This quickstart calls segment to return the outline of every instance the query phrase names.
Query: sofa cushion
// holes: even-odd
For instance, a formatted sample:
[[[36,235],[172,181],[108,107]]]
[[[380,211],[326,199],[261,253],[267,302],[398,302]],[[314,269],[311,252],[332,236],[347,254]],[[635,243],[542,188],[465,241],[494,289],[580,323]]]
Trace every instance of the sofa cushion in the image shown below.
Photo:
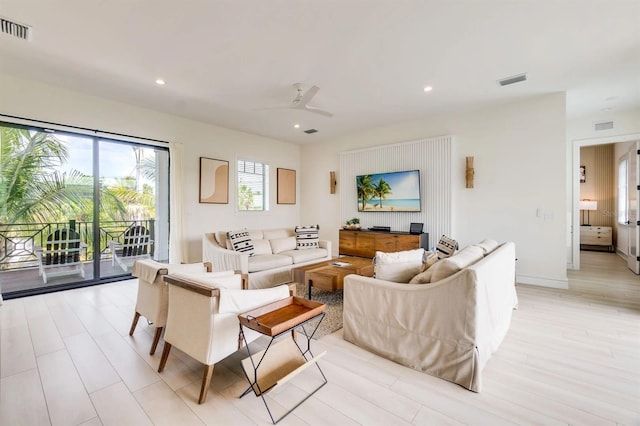
[[[230,231],[226,234],[229,241],[230,241],[234,251],[241,252],[249,255],[253,254],[254,249],[252,240],[249,232],[245,229],[246,230]]]
[[[254,255],[257,255],[272,254],[272,249],[269,240],[259,239],[253,239],[254,251]]]
[[[401,283],[408,283],[414,276],[420,272],[422,265],[422,260],[424,252],[423,248],[418,249],[388,253],[377,251],[374,261],[374,274],[375,278]]]
[[[249,236],[253,239],[251,240],[264,239],[263,231],[261,230],[248,230]]]
[[[484,253],[485,256],[489,254],[499,246],[498,242],[494,240],[490,239],[486,239],[478,243],[473,245],[482,249]]]
[[[436,251],[438,254],[439,259],[443,259],[453,255],[458,247],[457,241],[444,235],[442,235],[436,247]]]
[[[296,249],[296,241],[295,237],[291,236],[291,237],[278,238],[274,239],[270,239],[271,250],[273,254],[277,254],[283,252],[283,251],[294,250]]]
[[[294,250],[290,250],[279,253],[281,255],[286,255],[292,258],[294,264],[309,261],[316,259],[320,259],[325,258],[328,256],[327,250],[323,248],[315,248],[317,249]]]
[[[296,242],[296,248],[299,250],[314,249],[319,247],[319,225],[312,225],[308,226],[295,226]]]
[[[291,257],[289,256],[277,254],[264,254],[266,255],[253,256],[249,257],[248,266],[248,273],[255,272],[286,266],[291,265],[293,262]]]
[[[262,231],[263,237],[264,239],[271,240],[281,238],[290,237],[295,235],[293,229],[294,228],[290,228],[285,229],[272,229],[264,230]]]
[[[409,284],[426,284],[431,282],[431,278],[433,274],[434,268],[430,268],[426,270],[413,277],[409,282]]]
[[[431,282],[435,282],[451,276],[462,269],[483,258],[484,254],[483,250],[481,248],[474,246],[467,246],[454,255],[445,259],[439,261],[429,269],[432,270]]]

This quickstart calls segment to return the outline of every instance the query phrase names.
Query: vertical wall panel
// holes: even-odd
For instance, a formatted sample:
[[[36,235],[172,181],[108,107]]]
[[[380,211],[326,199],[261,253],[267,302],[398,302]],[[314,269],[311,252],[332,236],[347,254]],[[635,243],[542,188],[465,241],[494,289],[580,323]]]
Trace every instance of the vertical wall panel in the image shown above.
[[[581,165],[586,166],[586,182],[581,184],[580,199],[596,200],[598,204],[598,210],[589,212],[588,216],[590,224],[596,226],[610,226],[614,227],[617,216],[615,200],[617,195],[615,180],[616,164],[614,157],[614,144],[599,145],[586,147],[581,148]]]
[[[341,222],[357,216],[363,229],[375,226],[390,226],[392,231],[408,231],[411,222],[425,223],[424,230],[430,234],[430,245],[433,246],[439,237],[444,234],[450,235],[452,211],[451,187],[452,136],[439,137],[384,146],[368,149],[344,152],[340,154],[340,177],[339,182],[341,198]],[[421,212],[358,212],[356,179],[358,175],[401,171],[420,170]]]

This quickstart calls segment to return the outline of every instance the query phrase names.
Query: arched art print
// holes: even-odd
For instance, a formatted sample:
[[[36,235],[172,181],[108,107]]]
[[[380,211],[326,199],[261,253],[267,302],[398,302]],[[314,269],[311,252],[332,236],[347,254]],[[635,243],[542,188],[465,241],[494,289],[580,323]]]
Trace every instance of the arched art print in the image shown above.
[[[200,157],[200,180],[199,203],[228,204],[229,162],[222,160]]]

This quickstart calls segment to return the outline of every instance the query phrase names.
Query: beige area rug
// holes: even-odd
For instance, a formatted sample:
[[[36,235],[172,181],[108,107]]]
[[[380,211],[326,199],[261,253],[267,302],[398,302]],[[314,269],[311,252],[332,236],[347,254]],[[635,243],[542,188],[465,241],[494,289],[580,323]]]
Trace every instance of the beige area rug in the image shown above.
[[[343,291],[339,290],[334,292],[323,291],[318,289],[312,288],[312,294],[311,299],[326,304],[325,312],[325,316],[320,325],[313,338],[318,339],[328,334],[330,334],[342,328],[343,324]],[[301,297],[308,298],[308,286],[297,282],[296,291],[296,296]],[[310,333],[319,320],[314,320],[305,327]]]

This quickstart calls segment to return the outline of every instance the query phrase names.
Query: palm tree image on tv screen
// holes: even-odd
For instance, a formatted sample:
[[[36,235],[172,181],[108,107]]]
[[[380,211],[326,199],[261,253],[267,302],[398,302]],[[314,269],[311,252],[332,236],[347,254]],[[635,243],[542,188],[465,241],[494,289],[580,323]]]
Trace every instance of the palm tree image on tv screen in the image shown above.
[[[421,212],[420,184],[420,177],[419,170],[372,174],[361,175],[357,176],[357,203],[359,212]]]

